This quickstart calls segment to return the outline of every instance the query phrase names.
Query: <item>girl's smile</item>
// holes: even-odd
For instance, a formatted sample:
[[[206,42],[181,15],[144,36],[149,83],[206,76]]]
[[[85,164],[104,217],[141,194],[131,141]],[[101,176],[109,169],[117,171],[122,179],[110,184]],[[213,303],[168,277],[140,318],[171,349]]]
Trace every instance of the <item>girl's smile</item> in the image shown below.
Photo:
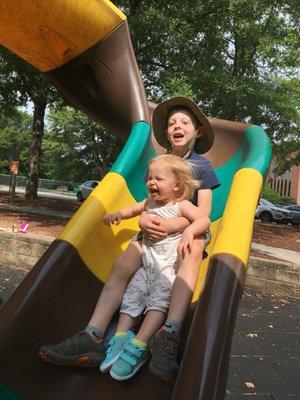
[[[175,177],[168,162],[161,160],[156,160],[150,164],[149,169],[147,184],[148,191],[151,198],[157,202],[165,205],[170,202],[176,199],[178,195],[179,188]]]

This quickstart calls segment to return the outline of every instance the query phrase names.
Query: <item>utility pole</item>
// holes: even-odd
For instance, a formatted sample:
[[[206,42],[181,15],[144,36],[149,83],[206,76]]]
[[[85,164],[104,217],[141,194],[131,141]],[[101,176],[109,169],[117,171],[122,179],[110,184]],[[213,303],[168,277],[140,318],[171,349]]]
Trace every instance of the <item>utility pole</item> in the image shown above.
[[[15,193],[17,177],[19,166],[19,161],[20,151],[19,147],[17,143],[14,143],[11,148],[9,152],[8,158],[11,176],[10,183],[9,191],[11,194],[11,203],[13,203],[15,199]]]

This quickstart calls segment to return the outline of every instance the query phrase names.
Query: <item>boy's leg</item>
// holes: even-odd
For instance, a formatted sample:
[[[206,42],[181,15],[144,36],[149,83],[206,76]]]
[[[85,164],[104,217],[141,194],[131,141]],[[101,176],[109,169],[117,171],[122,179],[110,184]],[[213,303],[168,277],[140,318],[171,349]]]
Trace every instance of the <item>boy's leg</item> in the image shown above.
[[[168,313],[167,319],[163,328],[151,339],[151,346],[152,358],[149,367],[152,373],[161,378],[168,381],[175,381],[179,367],[177,362],[178,350],[180,339],[180,330],[191,301],[192,296],[195,289],[199,273],[199,265],[201,261],[205,243],[204,239],[200,238],[193,241],[191,252],[186,254],[184,259],[181,261],[177,275],[172,288],[170,307]]]
[[[118,309],[121,303],[127,285],[130,278],[142,264],[141,253],[141,245],[140,241],[133,241],[128,247],[125,252],[118,257],[113,264],[111,273],[101,293],[89,323],[89,325],[95,326],[100,331],[104,334],[114,314]]]
[[[141,245],[139,241],[134,241],[128,247],[126,251],[117,258],[114,264],[109,278],[101,293],[91,319],[86,329],[57,345],[51,344],[42,345],[39,351],[39,355],[44,360],[59,365],[81,366],[84,367],[98,366],[105,356],[105,350],[102,341],[103,336],[115,312],[120,305],[127,283],[131,276],[141,265]]]

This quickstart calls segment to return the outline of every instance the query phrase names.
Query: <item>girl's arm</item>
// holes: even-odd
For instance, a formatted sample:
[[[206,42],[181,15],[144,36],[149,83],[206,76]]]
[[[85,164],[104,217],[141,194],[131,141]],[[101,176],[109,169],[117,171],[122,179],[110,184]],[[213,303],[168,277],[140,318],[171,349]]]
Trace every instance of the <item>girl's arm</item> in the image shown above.
[[[146,209],[147,199],[143,201],[135,204],[131,206],[127,206],[123,208],[117,212],[111,214],[107,214],[103,216],[103,222],[107,225],[114,224],[118,225],[123,219],[128,219],[136,216],[139,215]]]

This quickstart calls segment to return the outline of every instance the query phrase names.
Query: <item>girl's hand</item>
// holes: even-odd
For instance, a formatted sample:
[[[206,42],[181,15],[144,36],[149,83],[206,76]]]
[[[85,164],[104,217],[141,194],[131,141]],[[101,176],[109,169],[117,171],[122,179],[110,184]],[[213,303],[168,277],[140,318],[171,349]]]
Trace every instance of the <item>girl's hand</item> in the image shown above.
[[[110,226],[110,224],[114,224],[117,225],[121,222],[122,218],[122,216],[121,212],[115,212],[117,213],[108,214],[104,215],[102,219],[102,220],[106,226],[107,225]]]
[[[159,217],[155,217],[150,215],[146,212],[142,212],[140,217],[139,224],[140,228],[144,231],[148,238],[153,241],[158,241],[167,236],[167,232],[165,227],[164,224],[164,219]]]
[[[190,253],[191,253],[192,244],[194,237],[194,236],[187,228],[183,233],[180,241],[178,245],[177,250],[178,253],[181,258],[184,258],[187,251]]]

